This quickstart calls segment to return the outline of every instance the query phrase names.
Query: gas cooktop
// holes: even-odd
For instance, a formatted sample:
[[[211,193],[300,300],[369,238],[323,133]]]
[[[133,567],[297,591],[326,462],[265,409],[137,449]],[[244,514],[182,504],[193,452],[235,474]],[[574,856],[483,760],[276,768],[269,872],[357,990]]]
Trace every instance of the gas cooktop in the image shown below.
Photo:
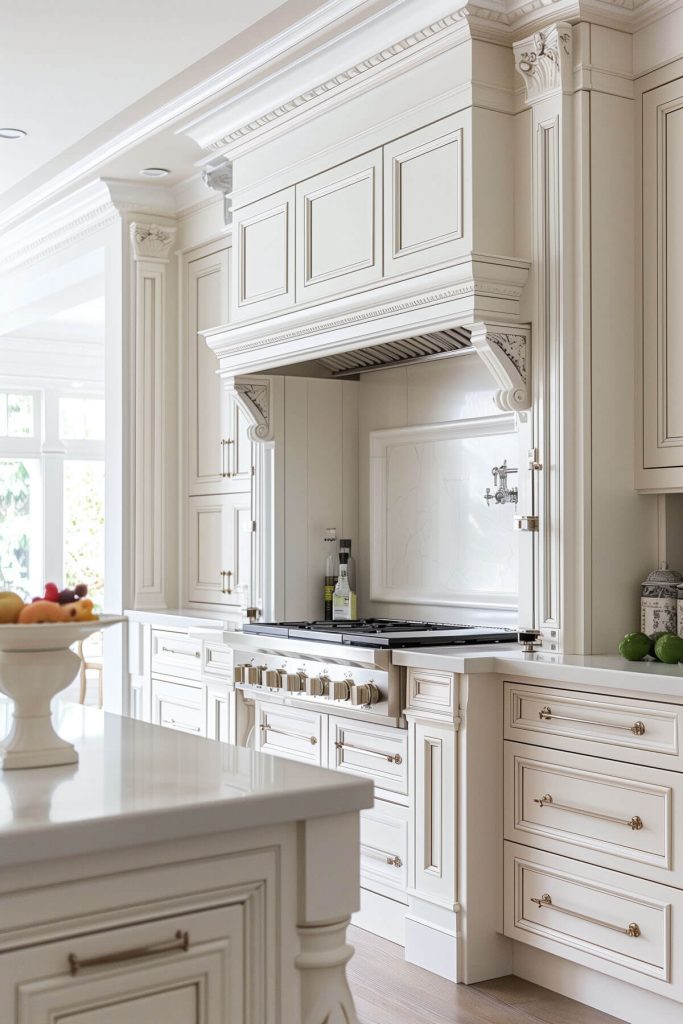
[[[299,621],[268,623],[251,623],[243,626],[244,633],[370,647],[398,648],[405,647],[502,643],[517,643],[517,632],[499,627],[486,627],[405,620],[369,618],[349,621]]]

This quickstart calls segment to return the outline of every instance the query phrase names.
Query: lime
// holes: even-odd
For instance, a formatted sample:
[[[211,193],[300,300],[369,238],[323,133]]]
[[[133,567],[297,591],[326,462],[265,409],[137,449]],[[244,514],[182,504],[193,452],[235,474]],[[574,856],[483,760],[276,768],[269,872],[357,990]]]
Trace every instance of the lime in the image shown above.
[[[650,651],[650,639],[645,633],[631,633],[626,635],[619,645],[619,650],[623,657],[630,661],[641,661]]]
[[[663,636],[668,634],[664,631],[660,632],[656,632],[650,635],[650,649],[649,653],[652,657],[656,657],[655,650],[655,646],[658,639]]]
[[[664,634],[655,642],[655,656],[662,662],[668,664],[676,664],[683,659],[683,639],[674,634]]]

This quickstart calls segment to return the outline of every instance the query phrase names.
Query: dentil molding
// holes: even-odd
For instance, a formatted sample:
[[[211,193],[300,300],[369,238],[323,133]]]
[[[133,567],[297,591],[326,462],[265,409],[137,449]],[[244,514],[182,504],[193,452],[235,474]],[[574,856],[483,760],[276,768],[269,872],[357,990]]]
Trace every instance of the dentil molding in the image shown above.
[[[481,322],[472,325],[471,336],[471,343],[499,386],[494,398],[496,405],[501,411],[519,413],[520,419],[525,420],[532,401],[529,380],[530,346],[530,328],[525,325],[512,327]]]
[[[560,22],[513,44],[513,49],[516,69],[524,80],[527,102],[533,102],[560,88],[564,92],[570,91],[572,87],[573,64],[572,55],[572,26],[565,22]]]

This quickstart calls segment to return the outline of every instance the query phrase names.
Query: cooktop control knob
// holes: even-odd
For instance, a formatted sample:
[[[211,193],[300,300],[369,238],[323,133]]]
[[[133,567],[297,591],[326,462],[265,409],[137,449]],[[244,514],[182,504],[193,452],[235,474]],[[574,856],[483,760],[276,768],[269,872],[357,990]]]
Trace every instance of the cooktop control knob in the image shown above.
[[[255,666],[251,664],[243,666],[244,672],[244,677],[243,682],[254,685],[260,685],[261,679],[262,666]]]
[[[283,688],[288,692],[300,692],[304,687],[304,679],[302,678],[302,674],[297,672],[298,673],[288,673],[283,676]]]
[[[322,674],[315,676],[307,676],[305,679],[305,690],[307,695],[312,696],[323,696],[327,693],[329,682],[329,678]]]
[[[235,665],[233,670],[234,682],[237,683],[242,683],[246,682],[245,673],[246,666],[243,664],[239,665]]]
[[[262,679],[263,685],[272,689],[279,689],[282,687],[283,675],[282,670],[268,669],[263,672]]]
[[[364,706],[368,707],[378,702],[380,697],[379,691],[376,685],[371,681],[370,682],[353,686],[351,692],[351,703],[356,706]]]
[[[344,680],[332,681],[329,688],[329,695],[333,701],[334,700],[344,701],[349,700],[351,693],[351,684],[349,680],[345,679]]]

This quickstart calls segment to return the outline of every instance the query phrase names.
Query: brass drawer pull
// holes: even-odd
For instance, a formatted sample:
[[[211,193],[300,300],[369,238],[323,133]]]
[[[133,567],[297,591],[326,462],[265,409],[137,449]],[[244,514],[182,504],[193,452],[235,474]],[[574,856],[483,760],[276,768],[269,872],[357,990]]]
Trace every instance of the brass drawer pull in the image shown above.
[[[348,749],[357,751],[372,756],[384,759],[389,762],[399,765],[402,763],[402,757],[399,753],[393,754],[385,752],[381,752],[366,748],[342,741],[335,741],[335,747],[338,749]]]
[[[361,844],[361,849],[368,855],[384,861],[387,865],[399,868],[403,867],[403,863],[400,856],[386,853],[373,847]]]
[[[164,646],[160,646],[160,652],[164,653],[168,653],[173,655],[184,656],[189,656],[192,654],[196,658],[200,658],[200,651],[189,652],[171,648]]]
[[[571,812],[598,819],[625,825],[635,831],[639,831],[644,827],[642,819],[636,815],[628,819],[621,818],[617,816],[612,816],[604,813],[578,807],[555,802],[551,794],[546,794],[540,798],[534,798],[533,802],[542,807],[551,806],[556,809]]]
[[[550,721],[550,720],[570,722],[605,728],[629,731],[637,736],[642,736],[646,731],[646,727],[642,721],[636,721],[630,726],[591,721],[587,719],[565,716],[554,714],[549,706],[544,706],[539,712],[539,718],[544,721]]]
[[[259,727],[263,730],[277,734],[305,740],[309,742],[311,745],[315,745],[319,742],[316,737],[312,735],[311,736],[301,733],[274,728],[274,727],[263,722]]]
[[[201,727],[193,727],[177,721],[173,718],[168,719],[163,719],[161,722],[162,725],[171,727],[190,732],[201,733]]]
[[[531,902],[535,904],[540,908],[547,907],[552,909],[558,912],[589,923],[597,925],[628,936],[637,938],[641,935],[641,931],[637,923],[631,922],[625,927],[612,924],[557,905],[553,904],[550,895],[546,893],[539,898],[531,898]]]
[[[226,470],[226,461],[225,457],[226,449],[227,447],[229,455],[229,446],[234,443],[232,439],[222,439],[220,443],[221,447],[221,478],[229,478],[233,475],[228,468]]]
[[[176,932],[173,940],[146,946],[86,959],[81,959],[73,953],[68,955],[68,961],[71,975],[75,976],[80,970],[144,958],[167,952],[178,951],[188,951],[190,946],[189,932],[180,930]]]
[[[222,584],[221,591],[224,594],[232,594],[232,589],[230,585],[233,572],[231,571],[221,571]],[[227,579],[227,585],[225,584]]]

